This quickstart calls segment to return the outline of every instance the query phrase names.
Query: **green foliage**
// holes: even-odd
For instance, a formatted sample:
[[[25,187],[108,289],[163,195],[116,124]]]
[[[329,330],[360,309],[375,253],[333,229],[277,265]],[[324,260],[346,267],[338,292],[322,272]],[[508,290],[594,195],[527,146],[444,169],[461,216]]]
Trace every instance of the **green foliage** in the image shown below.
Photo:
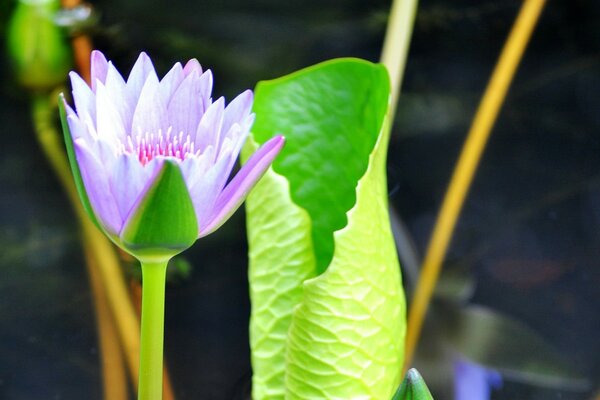
[[[392,400],[434,400],[424,380],[417,370],[413,368],[408,371],[402,383],[393,397]]]
[[[356,185],[367,169],[368,158],[380,133],[389,95],[389,86],[385,67],[357,60],[325,63],[276,80],[257,84],[254,112],[258,115],[253,130],[256,141],[261,144],[279,132],[287,138],[286,145],[274,163],[274,171],[286,177],[289,181],[292,200],[309,213],[312,223],[312,236],[318,271],[323,272],[331,261],[334,249],[333,232],[344,227],[347,223],[346,214],[356,203]]]
[[[193,204],[179,166],[174,161],[165,160],[162,168],[155,180],[126,222],[121,234],[122,246],[142,261],[146,260],[150,262],[162,259],[169,259],[174,255],[190,247],[198,237],[198,225]]]
[[[61,4],[58,0],[37,0],[35,1],[19,1],[16,6],[8,25],[7,40],[8,53],[19,82],[30,89],[37,90],[50,90],[63,83],[72,64],[72,57],[69,43],[62,29],[55,24],[54,17]]]
[[[355,59],[341,59],[324,63],[273,81],[260,83],[257,88],[254,110],[257,116],[253,132],[255,142],[249,141],[243,155],[246,159],[256,147],[278,132],[286,136],[286,146],[272,167],[250,195],[247,204],[252,310],[250,331],[254,376],[253,399],[340,398],[390,398],[398,386],[403,358],[405,308],[398,263],[389,224],[385,167],[388,133],[385,121],[389,92],[388,75],[382,66]]]

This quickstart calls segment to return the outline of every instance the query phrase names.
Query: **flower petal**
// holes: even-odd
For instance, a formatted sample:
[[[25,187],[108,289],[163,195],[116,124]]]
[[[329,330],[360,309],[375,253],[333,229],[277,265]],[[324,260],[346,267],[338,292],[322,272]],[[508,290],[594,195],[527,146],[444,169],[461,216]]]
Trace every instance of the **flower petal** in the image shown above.
[[[133,114],[133,107],[128,100],[127,87],[124,79],[111,62],[109,62],[107,74],[105,82],[106,91],[110,94],[110,100],[116,110],[120,116],[125,131],[129,132],[131,128],[131,122]]]
[[[168,121],[173,130],[173,134],[178,134],[183,131],[184,136],[189,135],[194,138],[202,113],[202,102],[199,93],[199,74],[195,71],[187,76],[177,89],[171,98],[168,107]]]
[[[95,50],[91,52],[91,78],[92,89],[95,93],[96,89],[96,79],[104,84],[106,79],[108,68],[108,64],[106,59],[102,52]]]
[[[73,140],[81,138],[87,142],[93,141],[94,139],[90,134],[90,132],[86,129],[86,125],[82,122],[75,112],[64,99],[61,94],[61,99],[58,101],[62,101],[65,108],[66,118],[67,122],[69,126],[69,131],[71,135]]]
[[[94,93],[85,81],[75,72],[70,72],[69,75],[71,81],[73,100],[74,98],[75,107],[77,114],[82,120],[87,116],[89,118],[95,123],[96,118],[95,107],[95,98]]]
[[[207,108],[212,104],[212,100],[211,96],[213,84],[213,80],[212,71],[208,70],[200,76],[200,87],[199,91],[200,93],[200,97],[202,100],[202,113],[206,112]]]
[[[132,209],[140,200],[143,195],[154,180],[162,166],[162,160],[155,159],[143,166],[134,154],[123,154],[118,157],[110,179],[110,187],[115,198],[122,222],[126,221]]]
[[[199,180],[203,179],[209,169],[213,166],[214,154],[214,146],[209,146],[201,155],[187,158],[181,162],[180,167],[188,188],[192,188],[195,187]]]
[[[221,193],[215,203],[212,215],[209,217],[208,224],[203,224],[203,228],[200,233],[200,237],[205,236],[211,233],[223,224],[237,209],[243,201],[251,189],[262,176],[269,167],[274,159],[282,148],[285,142],[283,136],[276,136],[267,142],[257,150],[234,178],[229,183]]]
[[[222,130],[222,134],[226,134],[235,123],[240,123],[246,119],[250,113],[253,101],[253,93],[251,90],[247,90],[238,96],[228,104],[225,110]]]
[[[184,79],[184,75],[182,65],[178,61],[171,69],[160,81],[160,93],[162,97],[165,104],[168,104],[172,96],[175,91],[179,86]]]
[[[142,52],[135,63],[127,80],[127,89],[129,100],[129,104],[133,106],[137,103],[143,87],[148,79],[149,76],[152,76],[158,80],[154,67],[150,59],[146,53]]]
[[[204,226],[206,226],[213,209],[215,203],[224,186],[229,174],[227,159],[222,159],[212,166],[201,178],[196,180],[193,186],[187,186],[193,203],[198,223],[198,232],[202,232]]]
[[[97,122],[96,127],[98,136],[104,139],[115,143],[119,142],[124,143],[125,141],[126,134],[121,114],[117,110],[113,104],[113,94],[107,89],[103,83],[97,80],[96,83],[96,106]]]
[[[150,74],[141,91],[138,103],[135,109],[132,122],[131,133],[133,135],[150,133],[151,134],[157,134],[160,130],[165,134],[168,128],[167,109],[163,102],[159,92],[159,81],[155,74]]]
[[[202,117],[196,131],[196,136],[195,140],[196,148],[203,150],[210,145],[217,146],[216,140],[220,133],[223,121],[224,109],[224,98],[222,97],[210,105]]]
[[[193,72],[197,72],[199,76],[200,75],[202,74],[202,68],[200,64],[197,59],[193,58],[195,59],[190,59],[186,64],[183,70],[183,71],[186,77],[187,76],[189,75]]]
[[[74,149],[81,176],[90,204],[97,219],[109,235],[113,236],[118,235],[121,229],[122,222],[115,199],[112,194],[106,168],[83,140],[79,139],[74,141]]]

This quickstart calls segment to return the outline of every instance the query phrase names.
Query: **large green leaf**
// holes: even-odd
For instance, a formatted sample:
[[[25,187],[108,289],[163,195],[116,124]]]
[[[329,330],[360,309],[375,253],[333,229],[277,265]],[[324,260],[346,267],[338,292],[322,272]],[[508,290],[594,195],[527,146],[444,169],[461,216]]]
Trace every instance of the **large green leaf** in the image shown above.
[[[304,398],[390,398],[399,384],[403,352],[405,306],[397,258],[389,223],[385,167],[388,134],[385,122],[389,93],[389,82],[385,67],[355,59],[342,59],[323,63],[277,80],[261,83],[257,86],[254,110],[257,116],[253,131],[255,143],[249,142],[243,156],[247,159],[251,151],[277,133],[286,135],[286,146],[274,164],[250,195],[247,204],[252,312],[250,331],[254,374],[253,399]]]

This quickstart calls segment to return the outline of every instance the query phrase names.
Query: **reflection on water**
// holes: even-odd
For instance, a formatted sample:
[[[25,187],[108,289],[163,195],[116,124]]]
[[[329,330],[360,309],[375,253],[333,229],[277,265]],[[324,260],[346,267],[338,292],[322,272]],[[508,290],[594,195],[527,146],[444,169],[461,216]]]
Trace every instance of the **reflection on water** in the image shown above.
[[[594,382],[600,378],[599,308],[600,304],[600,149],[598,24],[600,5],[593,2],[549,2],[504,107],[466,205],[449,254],[448,265],[468,271],[477,281],[471,302],[491,307],[527,324],[568,357],[570,363]],[[100,381],[92,304],[75,225],[69,208],[34,141],[26,100],[8,76],[5,59],[1,59],[0,133],[5,143],[0,150],[0,399],[99,399]],[[377,60],[389,1],[349,1],[261,2],[173,1],[152,7],[141,1],[120,2],[105,0],[94,3],[103,12],[96,43],[124,69],[142,49],[150,52],[161,73],[176,60],[196,57],[217,74],[215,93],[230,96],[260,80],[274,77],[325,59],[340,56],[355,56]],[[422,254],[463,137],[520,1],[423,1],[421,6],[389,154],[390,198]],[[247,325],[250,305],[247,292],[244,223],[240,213],[221,230],[197,243],[185,256],[195,266],[188,280],[171,285],[167,291],[166,352],[177,399],[243,399],[250,373]],[[592,391],[553,391],[505,380],[504,389],[495,393],[493,399],[589,399]],[[1,29],[9,5],[1,3]]]

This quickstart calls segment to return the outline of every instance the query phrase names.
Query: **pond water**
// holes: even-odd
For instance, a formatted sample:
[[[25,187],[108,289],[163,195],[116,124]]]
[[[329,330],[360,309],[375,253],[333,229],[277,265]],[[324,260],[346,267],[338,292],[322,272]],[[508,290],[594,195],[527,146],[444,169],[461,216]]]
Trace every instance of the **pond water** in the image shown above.
[[[519,70],[482,161],[449,250],[447,266],[475,284],[467,302],[488,307],[530,327],[566,358],[565,363],[588,381],[579,387],[558,389],[527,384],[507,377],[502,390],[494,391],[492,399],[592,399],[600,381],[600,77],[600,2],[549,2]],[[34,138],[27,97],[11,79],[4,51],[0,57],[0,134],[4,141],[0,153],[0,399],[100,399],[101,382],[92,301],[74,217]],[[378,61],[390,1],[328,0],[293,2],[264,1],[182,1],[159,2],[102,0],[94,3],[102,18],[94,33],[96,46],[125,71],[142,49],[150,53],[161,74],[176,61],[195,57],[215,72],[215,94],[231,97],[261,80],[273,78],[330,58],[352,56]],[[443,194],[478,102],[520,4],[517,0],[422,0],[420,6],[390,147],[388,169],[390,202],[406,226],[418,254],[423,255]],[[189,277],[170,283],[167,290],[166,356],[177,399],[243,399],[248,393],[250,370],[247,324],[250,311],[246,273],[246,241],[242,210],[220,230],[199,242],[184,255],[193,267]],[[0,5],[2,32],[12,2]],[[434,393],[438,399],[452,398],[445,393]],[[428,371],[421,368],[422,375],[429,381]]]

